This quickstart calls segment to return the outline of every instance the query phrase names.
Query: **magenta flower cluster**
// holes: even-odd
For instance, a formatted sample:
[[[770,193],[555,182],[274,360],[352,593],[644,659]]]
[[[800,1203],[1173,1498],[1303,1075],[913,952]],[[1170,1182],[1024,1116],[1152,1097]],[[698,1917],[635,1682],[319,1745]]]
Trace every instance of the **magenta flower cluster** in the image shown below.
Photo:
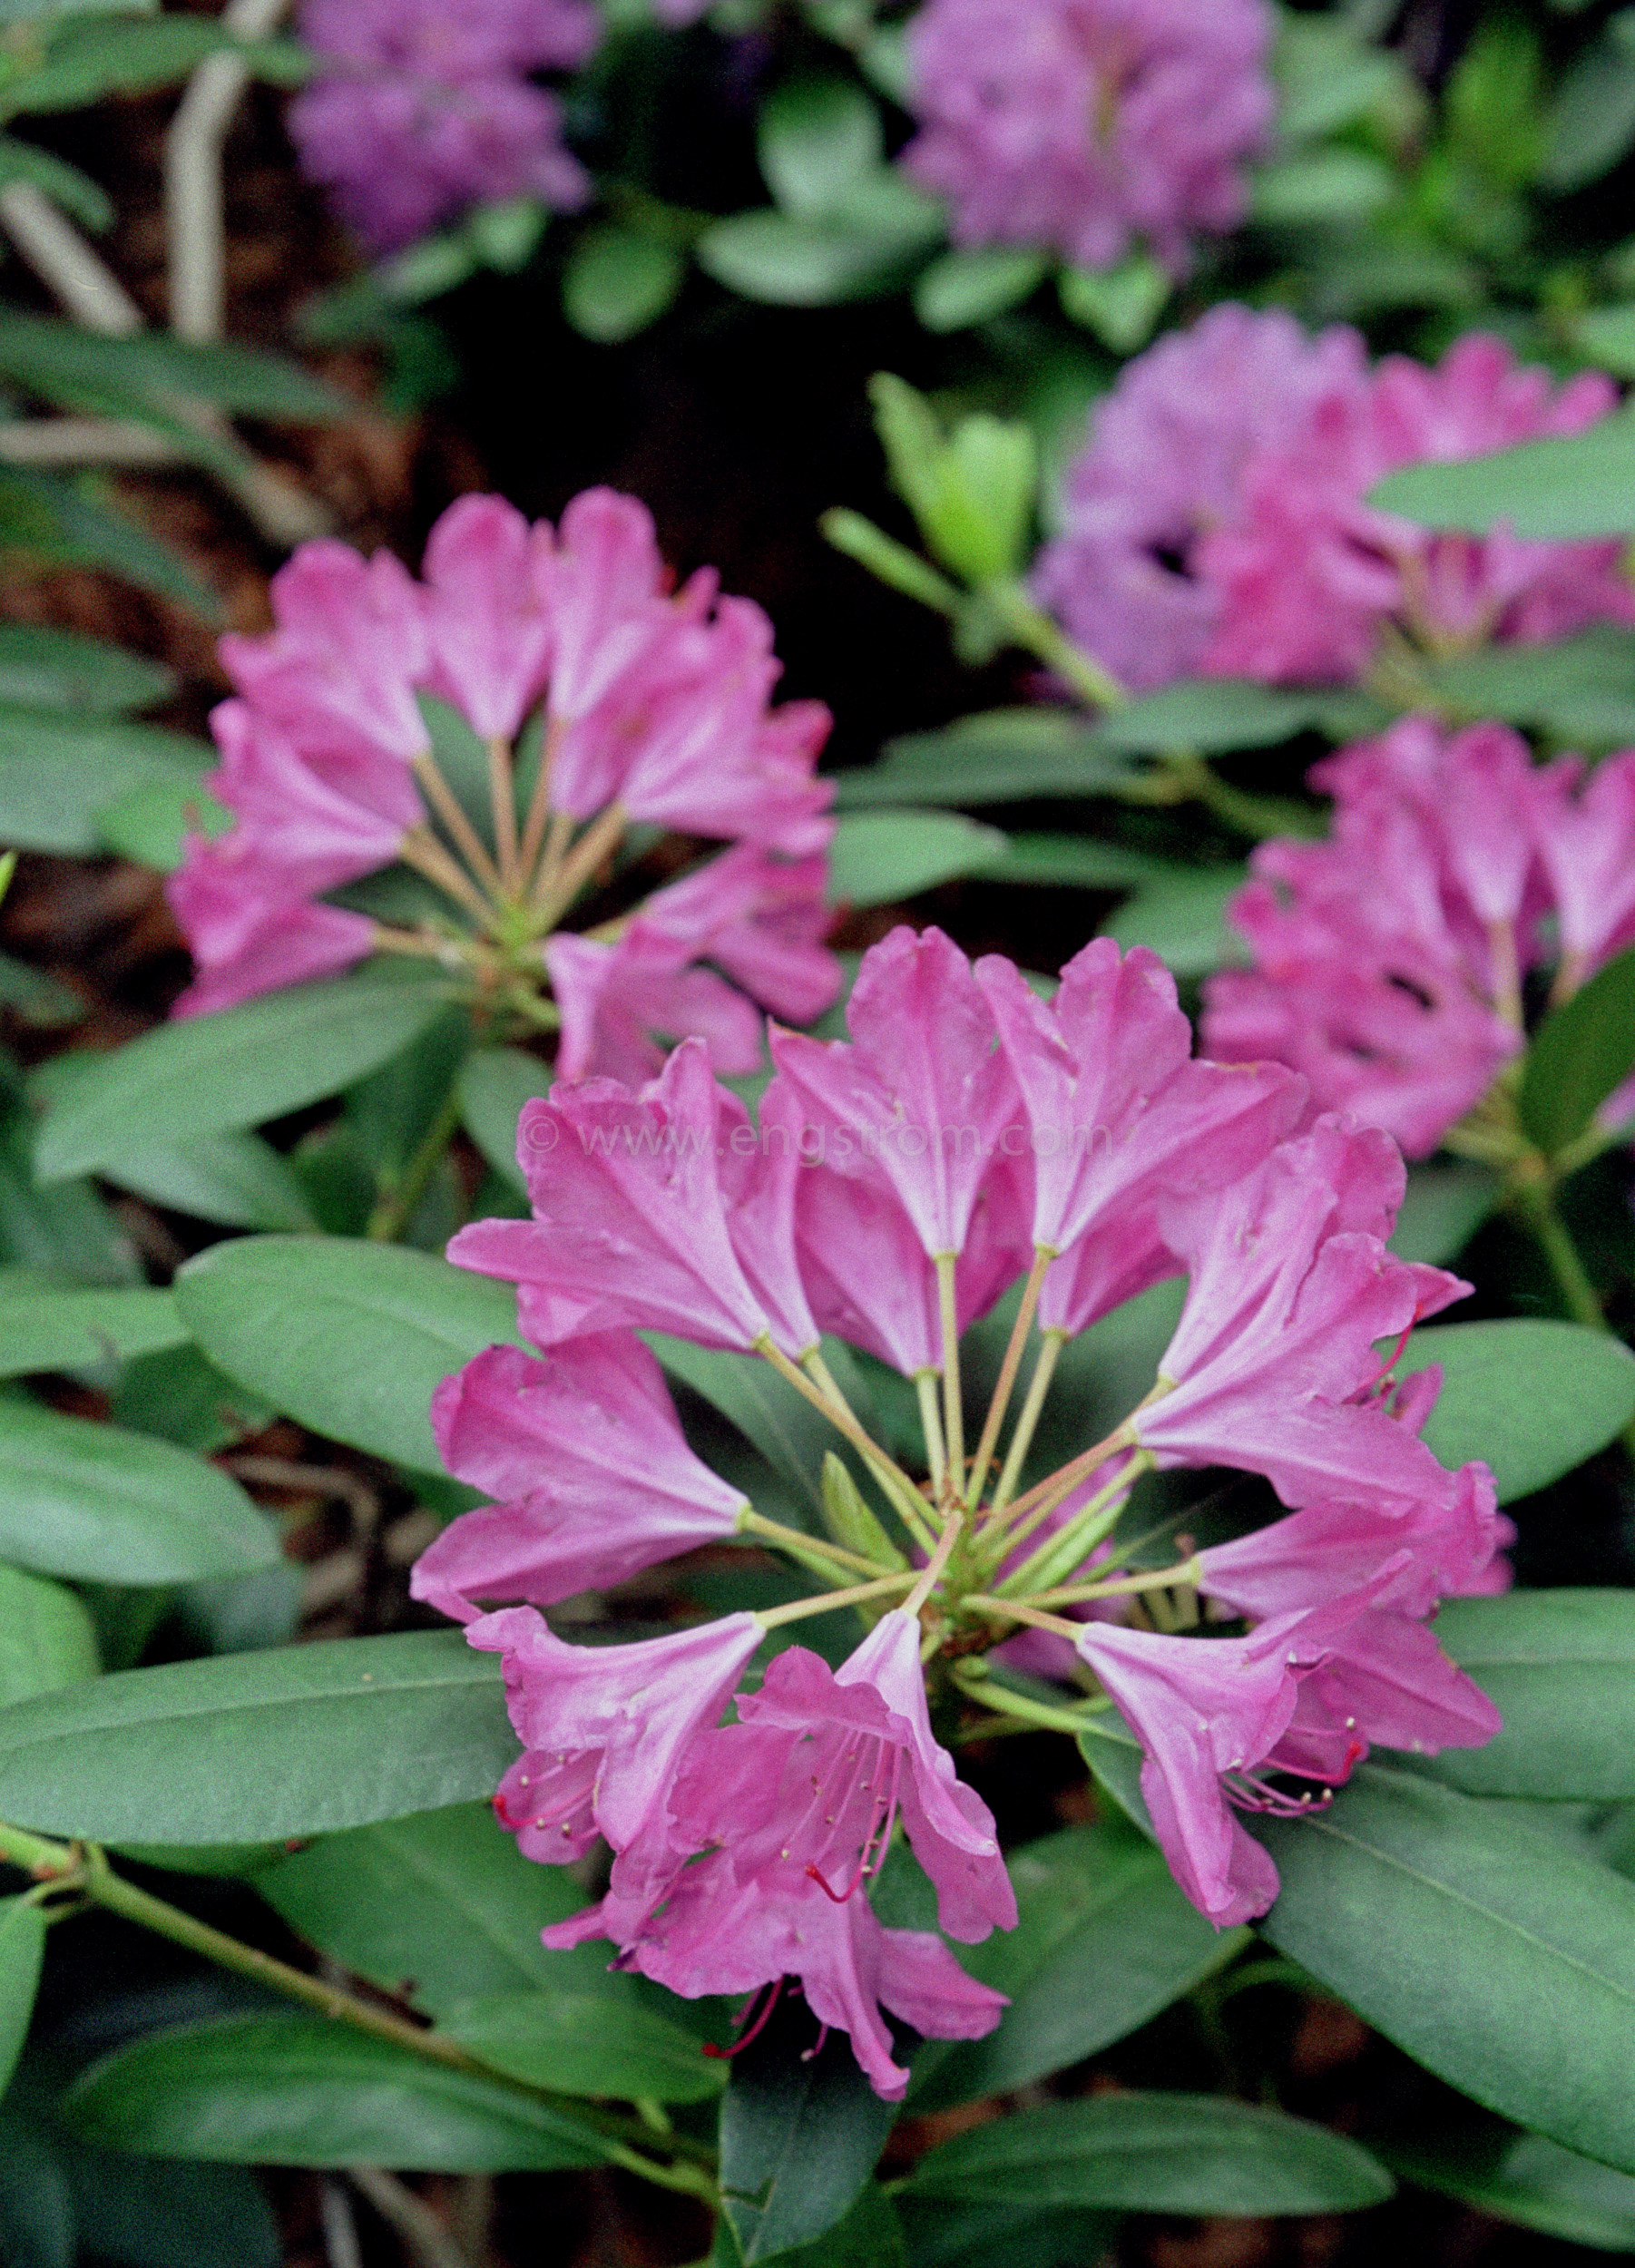
[[[538,71],[574,69],[587,58],[602,34],[596,8],[584,0],[303,0],[301,36],[324,62],[318,76],[291,103],[287,122],[305,173],[331,189],[342,216],[372,252],[388,254],[478,202],[531,196],[557,210],[575,210],[590,196],[589,178],[563,144],[561,102],[531,78]]]
[[[1176,272],[1185,271],[1192,233],[1230,230],[1248,209],[1241,165],[1263,146],[1276,105],[1265,68],[1273,17],[1260,0],[928,0],[908,26],[912,107],[922,123],[903,161],[917,181],[949,199],[955,243],[1038,245],[1084,269],[1110,268],[1136,240]]]
[[[1313,767],[1310,782],[1336,798],[1329,840],[1271,840],[1252,855],[1253,880],[1233,899],[1229,919],[1248,945],[1253,966],[1219,972],[1206,986],[1205,1044],[1222,1060],[1282,1060],[1308,1080],[1315,1108],[1345,1110],[1393,1134],[1410,1157],[1427,1155],[1485,1097],[1524,1046],[1523,982],[1532,970],[1555,963],[1554,997],[1566,998],[1605,961],[1635,942],[1635,749],[1610,757],[1591,771],[1574,756],[1536,768],[1524,741],[1510,728],[1490,721],[1450,734],[1427,719],[1406,717],[1378,739],[1352,745]]]
[[[1551,543],[1429,532],[1364,501],[1385,474],[1413,463],[1462,459],[1541,435],[1580,432],[1613,410],[1617,391],[1604,376],[1584,372],[1556,389],[1545,371],[1519,367],[1502,340],[1475,333],[1460,339],[1434,369],[1396,355],[1369,368],[1361,337],[1341,326],[1308,338],[1289,316],[1218,305],[1187,332],[1169,335],[1125,367],[1063,483],[1064,532],[1041,552],[1033,588],[1081,645],[1135,691],[1197,673],[1297,682],[1346,681],[1367,671],[1394,636],[1435,656],[1467,651],[1493,640],[1542,642],[1598,621],[1635,621],[1635,601],[1617,543]]]
[[[1448,1473],[1417,1435],[1438,1390],[1434,1368],[1395,1386],[1388,1350],[1468,1287],[1386,1249],[1405,1172],[1388,1137],[1308,1111],[1305,1081],[1279,1067],[1195,1061],[1172,979],[1152,954],[1097,939],[1067,965],[1050,1004],[1001,956],[972,963],[940,933],[897,930],[864,957],[842,1042],[772,1033],[776,1070],[756,1120],[713,1077],[707,1046],[689,1040],[642,1089],[592,1078],[525,1107],[517,1140],[534,1217],[473,1224],[449,1247],[455,1262],[518,1285],[520,1332],[539,1352],[495,1346],[441,1386],[433,1416],[447,1467],[494,1500],[456,1520],[419,1560],[412,1587],[501,1657],[522,1755],[499,1790],[498,1813],[532,1857],[566,1862],[602,1836],[614,1853],[607,1894],[547,1941],[611,1939],[620,1962],[689,1995],[801,1987],[819,2024],[845,2028],[876,2089],[895,2097],[906,2083],[881,2010],[934,2038],[982,2035],[1002,2009],[935,1934],[883,1928],[866,1893],[899,1819],[952,1939],[971,1943],[1015,1916],[990,1813],[931,1735],[926,1688],[1001,1707],[1008,1697],[972,1657],[1023,1636],[1048,1642],[1077,1682],[1056,1714],[1065,1729],[1128,1726],[1142,1748],[1142,1792],[1179,1882],[1220,1924],[1264,1911],[1278,1876],[1239,1815],[1308,1808],[1376,1743],[1425,1751],[1488,1739],[1497,1714],[1438,1647],[1427,1622],[1439,1597],[1502,1588],[1506,1533],[1484,1466]],[[702,1464],[685,1439],[642,1330],[761,1358],[826,1415],[872,1500],[863,1524],[808,1534],[783,1528]],[[838,1588],[627,1645],[572,1646],[539,1610],[688,1550],[742,1538],[771,1544]],[[1150,1393],[1107,1435],[1034,1480],[1028,1449],[1062,1345],[1121,1300],[1183,1273],[1186,1302]],[[1124,1561],[1114,1529],[1131,1486],[1150,1468],[1222,1465],[1263,1477],[1287,1510],[1258,1532],[1155,1569]],[[916,1382],[925,1469],[898,1463],[841,1392],[823,1334],[872,1353]],[[1022,1277],[1022,1305],[981,1440],[966,1453],[958,1336]],[[876,1621],[838,1668],[773,1633],[850,1598]],[[1032,1348],[1032,1379],[1005,1442],[1010,1393]]]
[[[220,641],[236,692],[211,718],[223,764],[208,784],[233,823],[215,839],[194,836],[168,894],[199,968],[176,1012],[199,1013],[350,965],[378,949],[433,955],[493,1000],[509,980],[522,1021],[558,1028],[558,1070],[643,1078],[663,1060],[651,1035],[708,1034],[722,1069],[747,1072],[760,1061],[759,1002],[802,1022],[823,1012],[838,988],[839,966],[823,948],[829,787],[813,775],[829,719],[820,703],[768,704],[778,670],[769,621],[749,601],[718,597],[708,572],[673,593],[643,506],[603,489],[571,503],[555,531],[488,495],[462,497],[432,530],[420,582],[385,552],[367,561],[338,542],[304,544],[272,581],[272,633]],[[731,842],[726,853],[584,934],[560,930],[561,916],[613,857],[629,822]],[[328,899],[393,861],[412,867],[446,913],[406,932]],[[427,700],[451,708],[489,782],[492,840],[484,841],[435,758]]]

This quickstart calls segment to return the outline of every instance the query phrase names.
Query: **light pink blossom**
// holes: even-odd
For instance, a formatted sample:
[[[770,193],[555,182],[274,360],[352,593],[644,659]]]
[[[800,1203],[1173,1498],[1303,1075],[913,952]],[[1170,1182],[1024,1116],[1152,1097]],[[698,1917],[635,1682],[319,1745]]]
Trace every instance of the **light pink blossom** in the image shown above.
[[[1180,0],[929,0],[908,25],[912,105],[922,124],[903,161],[921,185],[949,197],[955,242],[1037,244],[1083,268],[1107,269],[1138,239],[1178,273],[1188,266],[1192,232],[1229,230],[1244,215],[1243,161],[1261,148],[1275,106],[1265,66],[1273,23],[1261,0],[1218,0],[1206,11]]]

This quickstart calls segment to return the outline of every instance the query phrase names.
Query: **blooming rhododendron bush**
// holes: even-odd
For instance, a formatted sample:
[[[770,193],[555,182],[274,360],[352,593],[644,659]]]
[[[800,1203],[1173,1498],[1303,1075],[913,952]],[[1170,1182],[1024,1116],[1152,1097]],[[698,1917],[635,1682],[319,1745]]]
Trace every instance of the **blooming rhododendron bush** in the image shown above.
[[[1173,2268],[1176,2262],[1513,2260],[1635,2247],[1635,45],[1617,8],[1254,0],[471,0],[33,11],[8,10],[0,445],[0,2264],[28,2268]]]

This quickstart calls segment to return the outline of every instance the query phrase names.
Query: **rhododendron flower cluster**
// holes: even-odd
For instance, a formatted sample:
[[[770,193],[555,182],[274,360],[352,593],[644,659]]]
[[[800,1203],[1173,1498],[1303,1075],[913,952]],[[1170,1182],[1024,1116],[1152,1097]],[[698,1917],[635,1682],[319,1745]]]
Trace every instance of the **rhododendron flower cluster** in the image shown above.
[[[1262,0],[1216,0],[1205,9],[1183,0],[929,0],[908,24],[912,106],[922,124],[903,161],[915,180],[949,199],[955,242],[1039,245],[1085,269],[1110,268],[1137,239],[1178,274],[1188,267],[1190,235],[1233,229],[1248,210],[1242,162],[1263,147],[1275,105],[1265,66],[1273,21]]]
[[[558,210],[576,210],[590,195],[590,180],[562,142],[562,106],[554,94],[532,83],[534,72],[577,68],[598,44],[602,25],[589,0],[460,0],[456,7],[431,0],[303,0],[299,31],[326,67],[289,106],[289,128],[306,174],[331,189],[344,218],[373,252],[389,253],[475,202],[532,196]]]
[[[1464,459],[1536,436],[1581,432],[1616,406],[1616,388],[1601,375],[1583,372],[1556,389],[1546,371],[1519,367],[1502,340],[1476,333],[1459,339],[1434,369],[1395,355],[1369,368],[1361,337],[1340,326],[1308,339],[1288,316],[1223,304],[1187,332],[1169,335],[1126,366],[1063,484],[1065,533],[1041,553],[1034,589],[1081,644],[1135,690],[1198,672],[1296,682],[1343,681],[1366,671],[1403,639],[1433,656],[1466,651],[1493,640],[1548,640],[1600,620],[1635,621],[1635,601],[1616,543],[1524,543],[1500,527],[1484,538],[1428,531],[1364,501],[1386,473],[1416,462]]]
[[[464,496],[435,525],[419,582],[385,552],[367,561],[338,542],[306,543],[273,580],[274,631],[220,641],[236,692],[211,717],[223,767],[207,784],[233,823],[213,840],[195,835],[168,894],[199,968],[176,1012],[196,1014],[388,951],[431,958],[459,978],[492,1028],[558,1033],[557,1068],[567,1078],[594,1071],[641,1080],[663,1060],[652,1035],[707,1034],[722,1070],[747,1072],[760,1061],[760,1020],[751,1000],[803,1022],[821,1012],[838,989],[839,967],[823,948],[829,787],[813,777],[829,716],[814,701],[768,707],[778,672],[769,622],[749,601],[718,597],[708,572],[671,592],[644,507],[605,489],[575,498],[554,532],[492,496]],[[642,897],[618,863],[631,825],[731,842],[725,854]],[[406,927],[344,903],[347,888],[396,862],[422,890],[423,915]],[[581,933],[559,927],[571,907],[594,889],[606,916]]]
[[[1409,1156],[1425,1155],[1478,1110],[1456,1139],[1477,1155],[1499,1157],[1504,1139],[1506,1071],[1523,1049],[1523,979],[1553,961],[1558,1001],[1635,939],[1635,749],[1612,756],[1590,771],[1573,756],[1535,768],[1525,742],[1508,727],[1487,722],[1450,734],[1425,718],[1405,718],[1379,738],[1346,748],[1312,768],[1310,782],[1336,798],[1329,840],[1266,842],[1251,855],[1252,881],[1232,900],[1228,917],[1248,945],[1254,966],[1219,973],[1206,985],[1205,1042],[1222,1060],[1282,1060],[1306,1076],[1317,1109],[1344,1110],[1394,1134]]]
[[[1308,1112],[1306,1082],[1278,1065],[1196,1061],[1172,978],[1152,953],[1097,939],[1068,963],[1048,1004],[1002,956],[971,963],[940,932],[897,930],[866,955],[839,1042],[778,1031],[759,1121],[714,1078],[706,1043],[689,1039],[645,1087],[592,1078],[524,1107],[517,1142],[534,1217],[472,1224],[449,1246],[455,1262],[517,1285],[522,1347],[492,1347],[440,1388],[433,1417],[445,1463],[494,1501],[455,1520],[417,1563],[412,1587],[501,1657],[522,1755],[499,1790],[498,1813],[531,1857],[567,1861],[602,1836],[614,1853],[605,1895],[547,1941],[611,1941],[618,1962],[686,1993],[775,1994],[795,1979],[819,2025],[844,2028],[876,2089],[895,2097],[907,2079],[885,2017],[936,2038],[980,2036],[998,2021],[1001,1998],[966,1975],[940,1935],[883,1928],[866,1896],[897,1825],[935,1890],[942,1932],[970,1944],[1016,1913],[990,1813],[933,1734],[930,1704],[1141,1743],[1144,1799],[1179,1882],[1222,1925],[1265,1911],[1278,1877],[1243,1816],[1309,1808],[1376,1743],[1429,1751],[1489,1738],[1497,1715],[1437,1646],[1427,1621],[1440,1597],[1501,1588],[1506,1532],[1485,1466],[1448,1472],[1418,1435],[1440,1382],[1433,1368],[1395,1387],[1390,1366],[1409,1329],[1464,1294],[1458,1279],[1387,1251],[1405,1168],[1385,1134]],[[827,1420],[851,1477],[824,1489],[827,1527],[791,1530],[709,1470],[684,1435],[643,1330],[760,1360]],[[777,1549],[808,1577],[809,1596],[622,1644],[572,1645],[540,1611],[696,1547]],[[1110,1432],[1043,1472],[1032,1450],[1063,1345],[1121,1300],[1180,1274],[1186,1298],[1150,1390]],[[1270,1521],[1234,1541],[1130,1550],[1124,1507],[1153,1469],[1218,1466],[1261,1478]],[[924,1456],[900,1460],[842,1390],[831,1334],[914,1382]],[[1021,1284],[986,1416],[968,1442],[960,1334]],[[783,1639],[789,1625],[853,1605],[866,1634],[838,1663]],[[986,1656],[1019,1647],[1063,1688],[1054,1702],[989,1671]]]

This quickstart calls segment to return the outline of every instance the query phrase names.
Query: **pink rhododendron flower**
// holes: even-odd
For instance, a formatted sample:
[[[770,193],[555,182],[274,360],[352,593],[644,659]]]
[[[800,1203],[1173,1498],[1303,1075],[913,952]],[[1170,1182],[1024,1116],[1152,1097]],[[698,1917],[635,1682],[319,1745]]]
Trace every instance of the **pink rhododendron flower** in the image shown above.
[[[288,124],[306,174],[333,189],[341,215],[375,253],[392,251],[475,203],[531,195],[557,209],[575,210],[589,194],[589,179],[563,146],[557,97],[530,83],[533,71],[576,68],[601,36],[595,11],[582,0],[463,0],[453,9],[431,0],[303,0],[300,34],[328,66],[290,104]]]
[[[1095,659],[1137,691],[1196,673],[1315,683],[1346,680],[1368,670],[1387,630],[1435,654],[1466,651],[1493,640],[1540,642],[1598,621],[1635,621],[1635,598],[1615,543],[1523,543],[1501,527],[1483,539],[1427,530],[1364,502],[1385,474],[1415,462],[1461,460],[1540,435],[1581,431],[1616,406],[1611,382],[1585,372],[1554,391],[1546,371],[1517,366],[1503,341],[1475,333],[1457,341],[1434,370],[1395,356],[1368,369],[1357,334],[1336,326],[1309,339],[1287,315],[1218,305],[1187,332],[1168,335],[1126,366],[1063,482],[1063,533],[1040,553],[1034,591]]]
[[[1605,759],[1581,792],[1578,758],[1536,771],[1521,738],[1503,725],[1481,724],[1449,736],[1426,719],[1405,718],[1376,740],[1356,744],[1312,768],[1311,780],[1336,798],[1327,842],[1268,841],[1252,855],[1253,880],[1233,899],[1228,916],[1252,950],[1253,967],[1219,973],[1206,984],[1205,1042],[1217,1056],[1252,1062],[1276,1057],[1305,1075],[1317,1107],[1345,1110],[1393,1133],[1411,1157],[1427,1154],[1484,1095],[1522,1047],[1522,981],[1554,950],[1562,955],[1562,990],[1569,991],[1635,937],[1635,750]]]
[[[733,1534],[746,1500],[706,1467],[687,1446],[657,1362],[633,1335],[620,1334],[575,1339],[539,1358],[510,1346],[492,1347],[439,1386],[431,1405],[434,1432],[448,1471],[500,1501],[456,1518],[417,1560],[411,1592],[458,1620],[475,1618],[477,1600],[524,1600],[543,1607],[588,1589],[610,1587],[680,1551]]]
[[[549,1599],[734,1533],[787,1551],[809,1593],[753,1615],[629,1646],[566,1647],[529,1605],[471,1622],[474,1641],[502,1652],[524,1755],[501,1787],[500,1813],[531,1856],[571,1857],[600,1832],[614,1853],[601,1901],[545,1933],[554,1947],[606,1939],[618,1961],[685,1994],[801,1989],[818,2023],[845,2028],[876,2088],[895,2098],[906,2084],[882,2010],[935,2038],[980,2037],[1002,2002],[966,1977],[938,1938],[882,1930],[867,1893],[899,1817],[950,1938],[974,1942],[1016,1912],[989,1813],[933,1734],[924,1666],[935,1659],[943,1705],[1042,1709],[971,1663],[996,1645],[1036,1676],[1098,1683],[1144,1749],[1143,1788],[1177,1878],[1202,1911],[1225,1923],[1265,1911],[1278,1877],[1238,1813],[1297,1813],[1325,1800],[1374,1742],[1428,1749],[1489,1737],[1497,1717],[1425,1628],[1441,1598],[1502,1588],[1508,1536],[1484,1466],[1449,1473],[1418,1436],[1440,1385],[1434,1368],[1393,1383],[1394,1348],[1465,1286],[1386,1250],[1405,1176],[1387,1135],[1327,1118],[1290,1138],[1305,1087],[1278,1071],[1195,1063],[1169,973],[1102,940],[1071,962],[1048,1008],[997,959],[973,968],[941,933],[900,930],[866,954],[842,1042],[778,1032],[759,1119],[712,1079],[707,1043],[690,1038],[643,1089],[590,1079],[525,1107],[519,1139],[534,1217],[473,1225],[449,1248],[455,1261],[518,1283],[521,1325],[548,1360],[495,1348],[440,1392],[436,1417],[447,1462],[495,1495],[431,1548],[414,1587],[457,1617],[499,1594]],[[796,1531],[708,1475],[680,1436],[638,1328],[769,1361],[767,1421],[800,1395],[855,1461],[846,1484],[827,1464],[814,1492],[833,1529]],[[1157,1379],[1106,1435],[1031,1482],[1030,1449],[1063,1337],[1166,1272],[1188,1276],[1188,1296]],[[1153,1466],[1216,1465],[1266,1477],[1291,1510],[1256,1534],[1155,1566],[1120,1541],[1131,1497]],[[968,1461],[945,1330],[983,1312],[1025,1276],[1042,1297],[1021,1302],[975,1455]],[[818,1343],[820,1325],[916,1378],[925,1466],[842,1395],[853,1368]],[[871,1623],[837,1670],[798,1644],[772,1647],[759,1685],[739,1685],[758,1636],[852,1603]],[[1535,882],[1499,839],[1467,847],[1469,890],[1530,920]],[[1471,777],[1508,777],[1504,748],[1483,744]]]
[[[168,894],[199,969],[176,1013],[213,1011],[283,983],[349,967],[377,948],[422,953],[460,972],[490,1002],[557,989],[561,1071],[646,1077],[662,1060],[653,1036],[709,1035],[723,1068],[754,1070],[761,1053],[757,1002],[804,1021],[820,1013],[839,988],[839,966],[823,948],[830,787],[812,776],[828,717],[818,703],[767,706],[778,672],[768,621],[749,601],[720,601],[708,573],[671,596],[648,513],[632,499],[594,490],[573,500],[555,532],[491,496],[461,497],[427,539],[423,583],[385,552],[367,561],[338,542],[304,544],[272,581],[273,632],[224,638],[220,654],[239,692],[211,718],[223,764],[208,786],[233,821],[217,838],[192,837]],[[564,932],[560,920],[602,873],[632,817],[732,843],[726,854],[649,895],[613,913],[611,935]],[[437,895],[416,929],[397,929],[323,900],[398,862]],[[432,700],[455,710],[437,730],[465,735],[486,771],[493,825],[486,843],[443,773],[435,738]],[[515,1037],[535,1031],[540,1019],[518,1009]]]
[[[1366,354],[1359,336],[1336,326],[1312,338],[1283,310],[1255,311],[1229,302],[1211,308],[1190,329],[1171,331],[1124,366],[1111,393],[1095,406],[1089,444],[1067,468],[1062,489],[1062,533],[1043,547],[1033,570],[1033,591],[1076,640],[1130,689],[1140,692],[1199,671],[1219,626],[1223,601],[1219,587],[1198,572],[1199,539],[1239,516],[1246,468],[1258,453],[1280,442],[1325,391],[1363,393]]]
[[[1247,206],[1241,164],[1264,144],[1275,104],[1265,66],[1273,22],[1259,0],[1218,0],[1206,10],[1180,0],[930,0],[909,23],[910,103],[922,124],[903,161],[916,181],[950,199],[955,242],[1036,244],[1082,268],[1107,269],[1137,240],[1179,274],[1189,265],[1189,240],[1195,231],[1226,231],[1238,223]]]

